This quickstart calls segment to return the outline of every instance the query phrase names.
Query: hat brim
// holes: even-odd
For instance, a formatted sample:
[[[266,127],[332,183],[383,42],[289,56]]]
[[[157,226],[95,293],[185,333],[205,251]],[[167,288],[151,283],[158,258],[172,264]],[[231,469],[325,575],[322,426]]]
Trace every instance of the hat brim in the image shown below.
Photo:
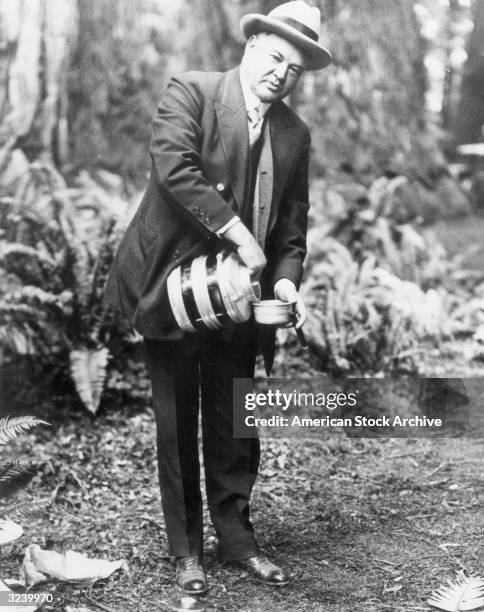
[[[307,36],[299,32],[295,29],[279,20],[258,14],[247,14],[241,18],[240,25],[242,32],[247,39],[252,35],[262,32],[268,32],[276,34],[288,40],[303,51],[307,59],[306,70],[318,70],[326,67],[331,63],[332,59],[331,53],[324,47]]]

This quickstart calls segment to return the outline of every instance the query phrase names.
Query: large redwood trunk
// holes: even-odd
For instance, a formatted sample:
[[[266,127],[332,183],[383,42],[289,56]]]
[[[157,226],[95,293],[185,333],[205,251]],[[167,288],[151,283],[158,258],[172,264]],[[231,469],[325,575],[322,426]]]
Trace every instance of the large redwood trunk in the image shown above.
[[[0,47],[3,51],[0,55],[0,170],[3,186],[25,170],[28,161],[41,156],[52,156],[59,165],[67,160],[67,81],[71,50],[77,38],[77,4],[75,0],[28,0],[21,2],[2,0],[0,4]]]
[[[66,162],[68,141],[71,164],[83,167],[101,167],[130,176],[141,176],[149,167],[147,148],[151,118],[168,75],[183,69],[226,69],[238,63],[244,44],[238,25],[240,15],[249,11],[266,12],[278,4],[278,0],[212,0],[180,0],[176,3],[156,3],[149,0],[28,0],[17,2],[0,0],[0,45],[7,51],[0,56],[0,162],[8,163],[14,147],[31,159],[47,152],[61,166]],[[336,60],[330,69],[307,74],[298,96],[292,102],[311,124],[316,171],[322,172],[345,163],[372,177],[387,167],[398,172],[429,167],[441,160],[434,138],[425,129],[424,98],[425,89],[424,50],[413,8],[414,0],[313,0],[322,10],[325,22],[324,37]]]
[[[453,133],[456,144],[476,142],[483,138],[484,116],[484,2],[478,0],[474,2],[473,11],[474,30],[471,35],[467,51],[468,55],[464,69],[464,73],[462,81],[460,100],[456,114]]]
[[[334,58],[334,65],[325,71],[307,73],[301,102],[303,112],[313,125],[313,144],[317,152],[318,164],[321,169],[334,167],[335,163],[348,163],[362,173],[378,173],[387,168],[400,172],[431,165],[441,160],[434,138],[425,129],[425,101],[426,79],[424,65],[425,50],[411,0],[403,2],[399,0],[319,0],[325,20],[325,38]]]

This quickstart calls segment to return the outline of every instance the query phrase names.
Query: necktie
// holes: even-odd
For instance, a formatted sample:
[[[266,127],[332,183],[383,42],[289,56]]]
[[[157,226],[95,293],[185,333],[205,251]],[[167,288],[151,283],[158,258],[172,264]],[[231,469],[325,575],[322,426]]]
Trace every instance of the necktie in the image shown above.
[[[261,118],[259,112],[261,107],[256,107],[248,111],[249,142],[250,147],[252,148],[259,138],[261,133],[263,122],[263,118]]]

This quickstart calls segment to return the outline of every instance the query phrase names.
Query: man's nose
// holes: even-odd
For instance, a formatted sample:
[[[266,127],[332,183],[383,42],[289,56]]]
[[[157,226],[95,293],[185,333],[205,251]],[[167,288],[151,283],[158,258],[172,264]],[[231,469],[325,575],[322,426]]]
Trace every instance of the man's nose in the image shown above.
[[[280,81],[284,81],[286,79],[288,68],[288,63],[286,62],[279,62],[275,68],[275,74]]]

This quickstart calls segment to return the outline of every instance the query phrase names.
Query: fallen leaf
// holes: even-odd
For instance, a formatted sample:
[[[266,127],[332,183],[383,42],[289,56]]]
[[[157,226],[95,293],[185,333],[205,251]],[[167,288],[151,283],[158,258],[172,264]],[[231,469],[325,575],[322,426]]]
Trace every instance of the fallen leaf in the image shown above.
[[[42,573],[38,571],[35,565],[30,558],[26,559],[27,555],[25,555],[21,571],[22,578],[25,585],[30,586],[41,584],[48,581],[48,577]]]
[[[65,581],[86,582],[93,582],[97,580],[106,578],[119,569],[128,571],[126,560],[108,561],[101,559],[91,559],[80,553],[70,550],[63,554],[58,553],[54,551],[42,550],[39,545],[33,544],[26,549],[25,554],[23,568],[28,567],[30,572],[29,576],[32,577],[32,567],[29,562],[33,563],[33,568],[40,573],[39,577],[45,574],[52,578]],[[24,575],[27,580],[27,574],[25,571]]]

